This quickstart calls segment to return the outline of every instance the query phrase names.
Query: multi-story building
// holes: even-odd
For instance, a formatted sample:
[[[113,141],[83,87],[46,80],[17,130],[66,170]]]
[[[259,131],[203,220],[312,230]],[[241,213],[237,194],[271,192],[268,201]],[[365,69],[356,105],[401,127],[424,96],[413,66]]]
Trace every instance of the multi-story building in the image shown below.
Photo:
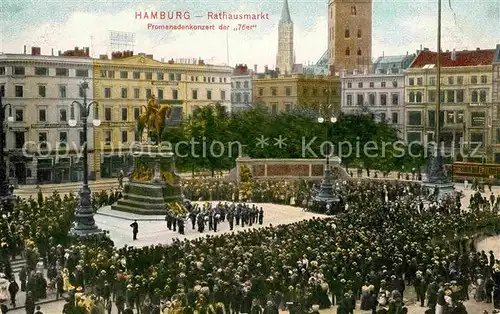
[[[320,104],[333,104],[336,114],[340,113],[340,81],[338,77],[332,76],[311,76],[302,74],[284,75],[279,75],[275,73],[266,72],[268,73],[254,75],[253,86],[253,98],[254,104],[261,103],[265,104],[268,108],[271,114],[276,114],[282,111],[287,111],[297,107],[306,107],[318,109]]]
[[[6,134],[6,148],[9,152],[8,168],[11,180],[20,184],[55,183],[81,180],[83,173],[83,134],[80,119],[79,108],[75,107],[75,117],[78,121],[77,127],[71,128],[68,123],[70,118],[70,106],[73,101],[82,102],[84,90],[80,89],[80,83],[84,80],[89,82],[90,88],[86,90],[87,98],[92,100],[92,60],[89,56],[89,48],[71,50],[57,55],[42,55],[39,47],[31,47],[31,54],[26,53],[26,46],[23,54],[0,54],[0,85],[4,85],[6,95],[2,102],[11,104],[14,121],[8,123]],[[87,145],[91,158],[93,158],[93,134],[92,123],[89,123],[88,141]],[[89,165],[90,177],[93,177],[93,165]]]
[[[495,163],[500,163],[500,44],[497,44],[493,64],[493,76],[492,99],[493,112],[492,121],[492,125],[494,134],[492,140],[492,147],[494,158]]]
[[[405,77],[402,69],[395,73],[377,74],[371,74],[357,73],[355,70],[353,74],[343,73],[341,79],[342,88],[341,105],[342,112],[349,114],[366,113],[373,114],[375,119],[393,124],[402,132],[404,124],[404,89]]]
[[[372,35],[372,0],[329,0],[328,11],[328,43],[330,74],[339,73],[345,70],[352,70],[356,69],[362,72],[369,71],[371,67]]]
[[[231,103],[232,111],[234,112],[251,108],[252,104],[252,73],[254,72],[245,65],[240,64],[236,65],[233,71],[231,79]],[[257,65],[255,65],[253,70],[257,71]]]
[[[191,114],[198,107],[219,103],[231,111],[231,104],[230,97],[232,68],[227,66],[206,65],[201,59],[190,63],[180,63],[173,60],[166,62],[154,60],[152,55],[141,54],[135,55],[130,51],[113,53],[111,59],[104,55],[94,61],[94,97],[100,104],[99,116],[102,123],[95,131],[96,152],[94,165],[98,177],[106,177],[115,176],[122,168],[126,171],[131,164],[129,148],[132,143],[140,139],[140,135],[135,132],[137,119],[141,112],[141,106],[146,105],[151,96],[155,95],[159,102],[173,105],[172,120],[177,121],[182,120],[183,116]]]
[[[492,140],[492,64],[496,50],[478,50],[470,51],[442,52],[440,56],[441,68],[441,93],[438,97],[436,89],[436,67],[437,53],[425,49],[420,52],[408,70],[405,79],[405,137],[408,142],[417,141],[423,142],[433,140],[436,123],[436,101],[439,96],[442,104],[439,115],[441,126],[441,140],[445,142],[448,148],[454,147],[456,153],[462,150],[469,156],[477,147],[479,151],[473,156],[468,157],[468,161],[480,161],[486,158],[490,161],[494,157],[490,149]],[[455,154],[454,158],[460,157]]]

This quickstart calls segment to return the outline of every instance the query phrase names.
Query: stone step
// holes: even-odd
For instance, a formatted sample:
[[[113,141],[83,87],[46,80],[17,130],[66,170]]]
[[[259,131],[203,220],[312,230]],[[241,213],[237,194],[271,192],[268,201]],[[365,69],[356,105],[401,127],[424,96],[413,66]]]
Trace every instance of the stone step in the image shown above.
[[[130,213],[142,215],[166,215],[166,210],[164,209],[141,208],[133,206],[131,206],[128,204],[118,203],[120,204],[116,203],[112,206],[112,210],[116,211],[120,211]],[[104,215],[108,215],[103,213],[102,213]],[[158,219],[153,219],[156,220],[160,220]],[[132,220],[134,219],[129,219]],[[152,219],[147,219],[150,220]]]
[[[116,203],[112,205],[112,209],[115,209],[116,206],[122,206],[122,205],[135,208],[147,210],[148,209],[157,210],[161,210],[165,211],[165,203],[163,202],[154,202],[140,201],[136,201],[129,199],[121,199],[116,202]]]
[[[165,196],[163,197],[145,196],[133,194],[128,194],[124,195],[123,200],[125,200],[133,202],[139,202],[153,204],[163,204],[166,202],[173,201],[177,201],[179,200],[179,196]]]

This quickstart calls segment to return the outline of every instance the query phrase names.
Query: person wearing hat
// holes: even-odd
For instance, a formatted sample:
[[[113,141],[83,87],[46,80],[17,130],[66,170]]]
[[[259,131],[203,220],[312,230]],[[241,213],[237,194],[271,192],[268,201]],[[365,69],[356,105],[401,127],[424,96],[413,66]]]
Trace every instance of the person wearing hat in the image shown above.
[[[19,291],[19,286],[15,280],[14,277],[12,277],[8,289],[10,296],[11,303],[12,307],[16,308],[16,296]]]
[[[138,225],[137,220],[133,220],[135,221],[131,224],[130,225],[131,228],[132,226],[133,238],[134,241],[137,240],[138,229]],[[174,230],[175,232],[175,228],[174,226]]]

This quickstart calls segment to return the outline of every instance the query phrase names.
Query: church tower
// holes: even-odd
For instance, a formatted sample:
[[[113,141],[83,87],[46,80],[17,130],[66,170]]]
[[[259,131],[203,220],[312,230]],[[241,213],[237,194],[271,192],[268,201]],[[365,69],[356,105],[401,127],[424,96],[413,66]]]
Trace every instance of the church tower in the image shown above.
[[[279,70],[281,74],[291,74],[293,69],[294,58],[293,41],[293,23],[291,19],[289,10],[288,1],[284,0],[284,2],[281,17],[279,23],[278,46],[277,58],[276,65]]]
[[[328,36],[329,62],[330,74],[334,74],[346,70],[350,71],[355,70],[362,71],[370,71],[371,66],[372,38],[372,0],[329,0]]]

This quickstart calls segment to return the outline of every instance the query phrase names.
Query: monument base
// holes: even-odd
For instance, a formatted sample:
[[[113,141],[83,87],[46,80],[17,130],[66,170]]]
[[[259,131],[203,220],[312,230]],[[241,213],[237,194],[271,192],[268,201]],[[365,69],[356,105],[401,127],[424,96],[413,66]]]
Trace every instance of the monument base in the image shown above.
[[[454,184],[450,182],[444,183],[443,183],[422,182],[422,187],[427,188],[429,192],[429,198],[432,198],[432,200],[440,200],[454,195],[456,192],[454,188]],[[436,187],[438,189],[437,194],[435,191]]]

